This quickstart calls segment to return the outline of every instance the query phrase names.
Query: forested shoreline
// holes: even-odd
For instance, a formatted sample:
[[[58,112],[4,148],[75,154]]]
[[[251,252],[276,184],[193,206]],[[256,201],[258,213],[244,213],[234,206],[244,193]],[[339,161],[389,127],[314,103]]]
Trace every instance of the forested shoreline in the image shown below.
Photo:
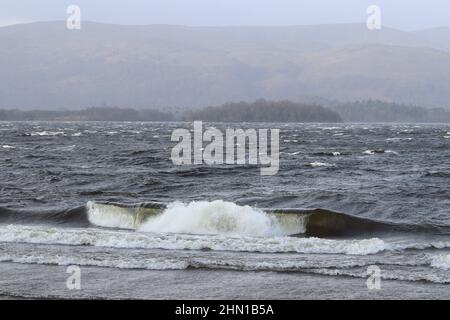
[[[209,107],[201,109],[188,111],[183,114],[183,120],[190,121],[197,120],[201,120],[213,122],[306,122],[341,122],[342,120],[337,112],[319,105],[296,103],[289,101],[275,101],[259,100],[252,103],[244,102],[239,102],[227,103],[217,107]]]
[[[414,106],[404,105],[374,100],[361,101],[324,106],[316,104],[308,104],[289,101],[278,101],[258,100],[254,102],[229,102],[219,106],[214,106],[196,109],[189,109],[182,111],[169,108],[165,111],[154,109],[139,109],[116,107],[92,107],[80,110],[34,110],[0,109],[0,121],[188,121],[201,120],[211,122],[306,122],[377,122],[450,123],[450,111],[440,108],[430,109]]]
[[[412,106],[394,103],[385,102],[377,100],[368,100],[366,101],[359,101],[351,103],[342,104],[332,107],[342,118],[343,122],[388,122],[421,123],[450,123],[450,110],[446,110],[442,108],[425,108],[416,106]]]

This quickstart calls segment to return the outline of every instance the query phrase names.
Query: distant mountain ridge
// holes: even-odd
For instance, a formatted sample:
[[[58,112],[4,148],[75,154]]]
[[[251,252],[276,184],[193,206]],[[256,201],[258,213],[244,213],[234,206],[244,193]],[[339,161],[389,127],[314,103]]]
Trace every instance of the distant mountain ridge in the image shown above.
[[[189,27],[165,25],[127,26],[83,22],[81,31],[67,31],[64,21],[25,24],[0,28],[0,108],[76,109],[94,105],[118,105],[134,108],[199,107],[222,104],[228,101],[253,101],[258,99],[303,101],[313,102],[317,99],[348,101],[376,99],[392,102],[450,109],[450,29],[443,28],[406,32],[388,28],[371,32],[362,24],[274,27]]]

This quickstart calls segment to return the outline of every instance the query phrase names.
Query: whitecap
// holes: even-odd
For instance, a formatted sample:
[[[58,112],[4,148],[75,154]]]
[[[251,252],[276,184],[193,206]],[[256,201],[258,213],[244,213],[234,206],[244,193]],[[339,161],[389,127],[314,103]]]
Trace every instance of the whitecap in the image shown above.
[[[430,265],[435,268],[446,270],[450,270],[450,254],[442,254],[433,257],[431,262]]]
[[[34,136],[57,136],[64,135],[64,132],[60,131],[40,131],[36,132],[33,132],[29,135]]]
[[[309,164],[312,167],[332,167],[336,166],[335,164],[331,164],[322,162],[313,162]]]
[[[139,227],[139,231],[152,232],[178,233],[201,234],[217,234],[234,235],[257,236],[272,236],[283,235],[283,230],[279,227],[275,218],[270,216],[261,210],[253,208],[249,206],[240,206],[233,203],[220,200],[210,202],[206,201],[195,201],[188,204],[180,203],[172,203],[162,214],[152,217],[147,220]]]
[[[391,150],[386,150],[385,153],[397,155],[399,155],[399,153],[395,151]]]

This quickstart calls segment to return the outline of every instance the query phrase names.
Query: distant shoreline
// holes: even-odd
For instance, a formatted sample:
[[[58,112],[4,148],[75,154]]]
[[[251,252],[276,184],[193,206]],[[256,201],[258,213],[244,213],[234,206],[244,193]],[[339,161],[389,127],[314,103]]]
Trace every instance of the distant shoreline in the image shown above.
[[[439,123],[446,124],[450,123],[450,110],[439,108],[430,109],[421,107],[404,105],[374,100],[361,101],[325,106],[314,104],[299,103],[286,100],[280,101],[270,101],[261,99],[254,102],[229,102],[220,106],[170,111],[164,111],[157,109],[138,109],[118,107],[94,107],[77,110],[36,110],[0,109],[0,121],[36,121],[59,122],[85,122],[89,121],[114,122],[189,122],[197,120],[208,122],[239,123],[243,122],[256,123],[425,123]]]

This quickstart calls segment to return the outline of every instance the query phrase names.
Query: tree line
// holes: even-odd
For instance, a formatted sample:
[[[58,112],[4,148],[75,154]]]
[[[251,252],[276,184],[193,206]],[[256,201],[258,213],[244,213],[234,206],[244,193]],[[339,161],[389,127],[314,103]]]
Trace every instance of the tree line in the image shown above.
[[[299,103],[288,101],[278,101],[258,100],[254,102],[229,102],[220,106],[180,111],[164,111],[153,109],[138,110],[130,108],[110,107],[93,107],[80,110],[34,110],[0,109],[0,121],[188,121],[201,120],[211,122],[421,122],[450,123],[450,111],[440,108],[430,109],[374,100],[360,101],[342,104],[337,104],[326,107],[320,105]]]
[[[275,101],[259,100],[251,103],[245,102],[234,102],[226,103],[218,107],[208,107],[201,109],[188,111],[183,114],[183,120],[189,121],[200,120],[215,122],[307,122],[341,122],[341,118],[337,112],[319,105],[298,103],[287,101]]]
[[[375,100],[369,100],[365,101],[359,101],[351,103],[341,104],[332,108],[339,113],[344,122],[385,122],[426,123],[450,123],[450,110],[446,110],[442,108],[436,108],[430,109],[416,106],[412,106]]]

